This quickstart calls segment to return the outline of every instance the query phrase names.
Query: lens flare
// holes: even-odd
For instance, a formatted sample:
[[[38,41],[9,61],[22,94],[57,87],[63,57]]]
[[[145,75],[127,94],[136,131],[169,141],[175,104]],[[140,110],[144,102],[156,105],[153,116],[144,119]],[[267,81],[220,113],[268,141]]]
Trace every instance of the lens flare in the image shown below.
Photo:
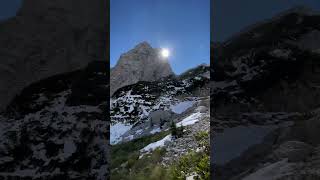
[[[164,49],[161,50],[161,53],[162,57],[167,58],[170,56],[170,51],[169,50],[164,48]]]

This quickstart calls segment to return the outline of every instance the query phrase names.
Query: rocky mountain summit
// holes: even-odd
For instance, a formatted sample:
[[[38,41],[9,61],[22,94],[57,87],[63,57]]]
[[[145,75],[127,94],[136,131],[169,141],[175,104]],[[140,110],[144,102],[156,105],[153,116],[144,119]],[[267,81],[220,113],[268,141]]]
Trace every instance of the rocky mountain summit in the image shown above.
[[[126,53],[122,54],[119,59],[115,67],[111,68],[110,89],[110,93],[111,95],[118,89],[125,86],[137,83],[139,81],[155,81],[173,74],[172,70],[169,63],[167,58],[162,57],[160,53],[160,49],[155,49],[150,46],[147,42],[142,42]]]
[[[211,131],[213,135],[211,139],[213,148],[215,153],[212,154],[214,166],[213,177],[219,179],[296,179],[303,177],[310,179],[319,179],[319,173],[316,169],[317,155],[318,142],[312,140],[317,136],[311,132],[316,131],[318,123],[316,119],[318,113],[320,93],[319,89],[320,81],[320,56],[319,51],[320,17],[318,13],[308,11],[303,8],[293,8],[270,19],[249,27],[218,46],[212,46],[213,65],[211,69],[211,79],[212,115],[213,113]],[[296,156],[298,154],[304,157]]]
[[[16,16],[0,23],[0,77],[0,110],[2,110],[10,103],[12,99],[22,91],[22,89],[34,82],[56,75],[77,70],[86,67],[89,62],[99,60],[106,61],[106,39],[108,18],[104,12],[106,12],[107,2],[102,0],[95,0],[91,1],[85,0],[73,0],[67,1],[59,0],[55,1],[45,0],[23,0],[21,7]]]

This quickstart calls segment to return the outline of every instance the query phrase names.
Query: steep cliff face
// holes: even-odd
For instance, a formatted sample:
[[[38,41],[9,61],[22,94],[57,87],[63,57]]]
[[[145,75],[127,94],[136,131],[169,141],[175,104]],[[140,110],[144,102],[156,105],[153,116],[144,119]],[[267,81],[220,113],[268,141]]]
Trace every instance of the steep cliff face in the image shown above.
[[[143,42],[134,47],[135,48],[124,54],[120,58],[116,66],[111,69],[110,90],[110,94],[112,94],[118,89],[127,85],[134,84],[140,81],[153,81],[158,80],[161,78],[166,77],[173,74],[172,70],[169,63],[167,59],[161,57],[159,49],[155,49],[150,46],[147,42]]]
[[[0,97],[0,109],[4,109],[16,95],[20,93],[22,89],[32,83],[51,76],[72,71],[83,68],[90,62],[94,60],[106,60],[106,45],[107,27],[108,19],[106,15],[107,2],[102,0],[92,0],[94,1],[83,0],[77,1],[73,0],[69,1],[29,0],[24,0],[21,7],[16,16],[0,24]]]

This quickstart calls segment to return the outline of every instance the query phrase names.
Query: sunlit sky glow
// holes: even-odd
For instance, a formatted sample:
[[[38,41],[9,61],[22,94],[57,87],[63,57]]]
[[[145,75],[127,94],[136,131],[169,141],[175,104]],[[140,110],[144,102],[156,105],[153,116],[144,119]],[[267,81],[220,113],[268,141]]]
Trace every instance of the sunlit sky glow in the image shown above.
[[[170,56],[170,51],[168,49],[164,48],[161,50],[161,53],[162,57],[167,58]]]
[[[165,48],[169,50],[169,55],[168,59],[175,73],[179,74],[202,63],[210,64],[210,0],[124,0],[111,0],[110,3],[110,59],[110,66],[113,67],[115,65],[121,54],[126,52],[141,42],[145,41],[149,42],[152,47],[157,48]]]

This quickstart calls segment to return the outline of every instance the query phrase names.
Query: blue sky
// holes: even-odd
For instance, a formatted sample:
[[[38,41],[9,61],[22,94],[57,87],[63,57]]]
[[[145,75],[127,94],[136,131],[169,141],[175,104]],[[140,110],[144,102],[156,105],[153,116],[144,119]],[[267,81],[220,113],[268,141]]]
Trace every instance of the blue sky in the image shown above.
[[[20,0],[0,0],[0,21],[2,21],[8,18],[16,15],[16,13],[20,7],[21,6],[21,2],[23,2]]]
[[[126,52],[142,41],[146,41],[150,43],[153,48],[166,48],[170,49],[171,53],[169,60],[174,72],[179,74],[191,68],[203,63],[210,64],[210,0],[110,0],[110,52],[111,68],[115,65],[121,54]]]
[[[170,62],[174,70],[178,74],[190,68],[202,63],[209,64],[210,14],[210,4],[209,0],[110,0],[111,20],[111,66],[114,66],[120,55],[129,50],[142,41],[147,41],[154,47],[166,47],[171,49],[171,53]],[[282,11],[297,5],[305,5],[320,11],[320,4],[319,0],[225,0],[212,0],[211,36],[214,41],[224,41],[233,34],[238,32],[242,29],[251,24],[270,17]],[[0,0],[0,21],[15,15],[21,4],[21,0],[12,0],[8,1]]]
[[[211,20],[212,22],[212,34],[211,38],[215,41],[223,41],[230,37],[233,34],[238,32],[247,26],[260,21],[264,19],[269,18],[287,9],[291,8],[295,6],[302,5],[307,6],[316,10],[320,10],[320,0],[213,0],[212,6],[213,6],[211,13],[212,13],[213,17]]]

